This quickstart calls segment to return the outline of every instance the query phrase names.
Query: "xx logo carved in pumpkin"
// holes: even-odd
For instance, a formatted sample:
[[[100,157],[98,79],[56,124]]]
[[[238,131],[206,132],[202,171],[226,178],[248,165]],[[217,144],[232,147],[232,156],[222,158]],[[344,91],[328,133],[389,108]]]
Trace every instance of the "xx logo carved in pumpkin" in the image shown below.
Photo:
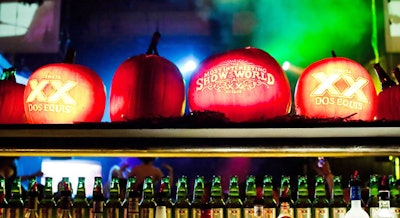
[[[362,89],[369,83],[366,79],[360,77],[355,80],[352,75],[348,74],[332,74],[328,75],[323,72],[319,72],[312,75],[312,76],[321,83],[311,92],[311,96],[323,96],[324,93],[329,93],[330,96],[349,98],[356,97],[359,102],[368,103],[368,99]],[[338,81],[343,80],[348,86],[342,91],[335,85]]]
[[[32,90],[29,94],[27,98],[26,103],[28,103],[32,102],[36,100],[40,102],[45,102],[56,103],[61,100],[66,104],[75,105],[76,101],[71,96],[68,92],[72,89],[77,85],[77,82],[72,81],[68,81],[64,83],[62,81],[58,80],[41,80],[40,82],[36,79],[32,79],[29,83],[30,87]],[[50,94],[52,95],[46,96],[45,89],[49,84],[54,91]]]

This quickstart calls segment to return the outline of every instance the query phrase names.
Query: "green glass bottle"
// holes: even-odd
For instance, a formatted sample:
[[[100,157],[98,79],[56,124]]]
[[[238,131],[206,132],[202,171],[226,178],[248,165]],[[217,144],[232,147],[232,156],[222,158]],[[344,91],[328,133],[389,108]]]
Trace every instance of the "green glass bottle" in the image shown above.
[[[228,196],[225,205],[225,209],[226,207],[225,213],[227,218],[242,218],[243,211],[242,213],[243,205],[243,203],[240,197],[239,189],[238,178],[237,176],[232,176],[230,179],[230,183]]]
[[[75,218],[86,218],[90,216],[90,205],[86,196],[85,177],[78,177],[77,191],[72,203],[72,217]]]
[[[378,198],[379,190],[378,191],[379,183],[379,175],[375,174],[371,175],[370,174],[369,185],[369,197],[366,204],[367,212],[369,213],[370,217],[376,217],[376,214],[379,208],[379,196]]]
[[[251,175],[249,175],[246,180],[245,194],[245,198],[243,202],[243,217],[246,218],[254,218],[254,201],[256,197],[256,185],[255,176]]]
[[[175,218],[189,218],[190,215],[189,210],[190,206],[190,202],[188,198],[187,178],[186,176],[182,176],[178,179],[177,186],[176,196],[175,205],[175,210],[174,215],[175,213]]]
[[[70,218],[72,217],[71,213],[72,197],[72,192],[71,183],[70,183],[68,178],[66,177],[65,176],[62,180],[60,188],[60,198],[57,203],[58,211],[57,218]]]
[[[219,176],[214,175],[212,181],[211,191],[210,196],[209,205],[211,208],[211,213],[213,218],[224,218],[225,203],[222,196],[221,177]]]
[[[8,207],[8,203],[6,197],[5,179],[4,177],[0,177],[0,218],[5,218],[6,216],[7,209]]]
[[[102,177],[95,177],[94,179],[94,183],[92,197],[90,204],[91,206],[91,210],[90,217],[93,218],[102,218],[104,214],[105,199],[103,190]]]
[[[332,196],[330,204],[330,217],[333,218],[343,218],[345,215],[347,211],[347,204],[345,200],[344,201],[341,176],[337,175],[339,176],[334,176],[333,181],[333,185]]]
[[[193,195],[193,197],[191,203],[191,209],[190,207],[191,213],[191,218],[201,218],[201,210],[204,206],[203,196],[204,194],[204,177],[197,175],[194,182]]]
[[[309,197],[308,186],[307,180],[307,176],[298,176],[298,181],[297,198],[294,205],[295,210],[295,217],[304,218],[311,218],[312,216],[312,205],[311,201]]]
[[[164,176],[166,177],[162,177],[160,186],[159,191],[159,193],[158,193],[160,196],[158,201],[156,200],[157,205],[161,205],[165,206],[166,212],[166,217],[169,218],[173,218],[174,216],[174,203],[171,197],[171,189],[170,180],[169,176]]]
[[[29,180],[27,195],[27,197],[25,201],[25,213],[24,217],[27,218],[38,218],[39,216],[38,212],[39,204],[39,194],[37,181],[35,177],[31,177]]]
[[[146,177],[143,184],[142,198],[139,205],[139,214],[140,218],[155,218],[155,209],[157,204],[156,203],[154,197],[154,193],[153,182],[152,177]]]
[[[119,177],[112,177],[110,185],[109,193],[109,197],[106,202],[105,205],[105,209],[107,217],[108,218],[119,218],[123,213],[122,202],[120,198],[121,194],[120,193]]]
[[[57,208],[55,199],[54,201],[53,188],[53,184],[52,186],[53,181],[52,177],[45,177],[45,181],[43,193],[43,197],[40,201],[39,217],[42,218],[54,218],[57,214]]]
[[[128,178],[126,191],[126,195],[125,199],[123,203],[124,213],[124,218],[139,218],[139,206],[140,192],[135,188],[137,181],[136,177],[133,176]]]
[[[397,218],[399,218],[400,216],[400,200],[399,189],[397,185],[397,181],[395,177],[393,175],[389,175],[388,178],[389,187],[390,191],[390,205],[391,209]]]
[[[281,179],[281,183],[279,201],[278,207],[279,213],[278,218],[285,218],[294,217],[294,203],[291,196],[290,176],[282,175]]]
[[[329,206],[330,208],[329,200],[326,195],[325,180],[323,176],[317,175],[315,179],[315,193],[313,203],[313,214],[315,218],[329,218]]]
[[[268,175],[265,175],[263,181],[263,196],[264,204],[263,208],[264,212],[264,217],[267,218],[274,218],[276,217],[276,213],[277,205],[276,201],[273,196],[273,180],[272,176]]]
[[[23,218],[24,216],[24,202],[22,198],[22,192],[21,179],[20,177],[16,177],[13,181],[11,188],[11,194],[10,198],[8,202],[9,204],[9,208],[7,209],[7,213],[6,213],[8,218]]]

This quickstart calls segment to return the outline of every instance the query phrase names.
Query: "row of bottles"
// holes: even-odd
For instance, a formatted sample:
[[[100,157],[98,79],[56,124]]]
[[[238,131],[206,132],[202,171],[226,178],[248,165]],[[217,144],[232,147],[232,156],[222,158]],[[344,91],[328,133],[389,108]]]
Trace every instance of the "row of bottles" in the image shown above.
[[[35,178],[30,179],[26,199],[22,199],[20,178],[16,178],[12,186],[10,199],[5,199],[5,189],[4,178],[0,179],[0,217],[19,218],[73,218],[89,217],[126,218],[280,218],[294,217],[299,218],[334,218],[341,217],[350,218],[354,217],[391,218],[400,217],[400,198],[396,180],[393,176],[370,175],[370,195],[367,203],[363,204],[361,197],[361,182],[356,172],[351,178],[349,183],[350,191],[350,203],[344,201],[341,177],[335,175],[333,188],[330,200],[327,196],[324,177],[316,175],[315,184],[314,200],[309,199],[309,190],[306,176],[298,176],[297,198],[294,202],[292,198],[289,176],[282,176],[278,202],[275,200],[272,177],[268,175],[264,176],[262,186],[257,186],[255,177],[251,175],[246,178],[245,196],[242,200],[240,196],[238,176],[230,177],[229,191],[225,199],[222,189],[220,176],[213,176],[211,188],[205,188],[205,182],[203,177],[197,176],[194,181],[193,198],[189,200],[187,177],[182,176],[177,180],[175,201],[171,196],[171,186],[169,177],[162,178],[158,191],[154,192],[154,183],[151,177],[146,178],[143,184],[143,189],[138,191],[136,177],[128,178],[125,196],[122,200],[120,196],[119,178],[112,178],[110,185],[108,200],[104,197],[102,181],[102,177],[95,177],[92,199],[87,199],[85,192],[85,177],[79,177],[76,196],[72,198],[72,188],[68,178],[63,178],[58,187],[57,200],[52,190],[52,178],[46,176],[43,193],[43,197],[39,200],[38,184]]]

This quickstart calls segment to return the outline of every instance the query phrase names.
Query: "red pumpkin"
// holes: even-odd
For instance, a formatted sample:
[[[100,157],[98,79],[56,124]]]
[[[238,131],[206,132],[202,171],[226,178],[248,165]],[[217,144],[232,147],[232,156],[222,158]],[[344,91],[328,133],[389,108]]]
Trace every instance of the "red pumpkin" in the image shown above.
[[[377,100],[377,104],[376,119],[381,120],[400,121],[400,108],[398,103],[400,102],[400,85],[397,84],[388,77],[385,72],[377,72],[379,73],[386,74],[381,76],[386,76],[385,81],[390,81],[388,86],[386,85],[384,80],[381,78],[382,86],[382,91],[378,95]],[[400,81],[400,69],[395,67],[394,72],[397,80]]]
[[[373,120],[376,109],[376,90],[371,77],[368,72],[361,65],[354,61],[343,57],[331,57],[315,62],[306,68],[298,80],[295,92],[295,105],[296,113],[310,118],[347,118],[350,120]]]
[[[106,100],[106,94],[105,87],[103,82],[96,72],[85,66],[68,63],[56,63],[46,65],[34,71],[29,78],[24,95],[24,106],[27,117],[29,123],[38,124],[78,123],[81,122],[101,122],[104,113]]]
[[[160,35],[155,33],[151,44],[148,53],[132,57],[124,61],[117,69],[112,80],[110,98],[110,117],[112,122],[123,121],[129,121],[146,118],[177,117],[183,116],[185,103],[185,87],[183,78],[178,68],[171,61],[159,56],[156,49],[156,45]]]
[[[0,124],[23,124],[27,122],[25,115],[23,101],[25,85],[16,83],[15,78],[15,70],[11,69],[7,69],[13,71],[12,76],[7,78],[3,78],[6,80],[0,80]],[[6,73],[6,69],[5,71],[2,73]]]
[[[289,113],[291,104],[291,92],[289,82],[284,72],[281,67],[275,59],[267,53],[257,48],[247,47],[248,48],[237,49],[212,56],[203,61],[196,72],[192,76],[190,80],[188,94],[188,100],[189,106],[192,111],[214,111],[224,113],[227,118],[232,122],[255,122],[273,118],[277,116],[285,115]]]

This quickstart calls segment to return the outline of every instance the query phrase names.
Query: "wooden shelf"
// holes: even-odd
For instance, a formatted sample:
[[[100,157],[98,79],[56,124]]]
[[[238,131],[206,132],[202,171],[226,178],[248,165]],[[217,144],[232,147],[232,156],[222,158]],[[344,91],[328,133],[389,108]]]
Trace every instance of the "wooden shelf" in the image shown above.
[[[358,124],[350,123],[342,125],[333,124],[313,125],[306,127],[302,127],[286,125],[272,125],[265,127],[254,127],[242,125],[231,127],[188,127],[161,128],[148,126],[144,128],[130,125],[118,125],[107,123],[98,124],[50,125],[0,125],[0,156],[78,156],[115,157],[128,156],[141,157],[146,156],[169,157],[307,157],[326,156],[343,157],[366,156],[386,156],[391,155],[400,156],[400,126],[377,123]]]

